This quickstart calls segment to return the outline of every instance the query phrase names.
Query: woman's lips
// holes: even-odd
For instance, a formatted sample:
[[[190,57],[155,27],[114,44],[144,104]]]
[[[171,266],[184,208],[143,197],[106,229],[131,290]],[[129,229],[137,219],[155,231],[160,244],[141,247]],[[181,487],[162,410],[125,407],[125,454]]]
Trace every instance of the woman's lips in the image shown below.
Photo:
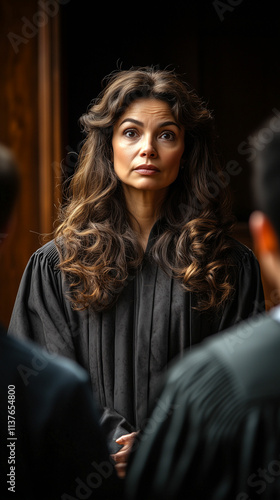
[[[147,165],[143,164],[145,165],[141,165],[135,168],[135,171],[143,175],[151,175],[155,174],[159,172],[159,170],[156,166],[152,165]]]

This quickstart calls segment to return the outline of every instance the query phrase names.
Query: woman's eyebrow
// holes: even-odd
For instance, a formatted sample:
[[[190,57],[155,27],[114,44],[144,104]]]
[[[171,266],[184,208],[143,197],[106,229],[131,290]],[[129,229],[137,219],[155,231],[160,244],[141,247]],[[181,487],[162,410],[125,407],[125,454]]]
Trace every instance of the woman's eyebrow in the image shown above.
[[[121,122],[119,126],[126,122],[130,122],[143,127],[144,125],[144,123],[135,119],[131,118],[126,118]],[[180,130],[181,130],[181,127],[176,122],[172,121],[165,121],[159,125],[159,128],[162,128],[167,126],[174,125]]]
[[[132,118],[127,118],[125,119],[121,122],[119,126],[121,126],[123,123],[128,122],[135,123],[135,124],[140,126],[144,126],[143,122],[141,122]]]
[[[178,123],[177,123],[173,121],[165,121],[167,122],[163,122],[160,126],[160,128],[165,127],[171,125],[175,125],[180,131],[181,129],[181,128]]]

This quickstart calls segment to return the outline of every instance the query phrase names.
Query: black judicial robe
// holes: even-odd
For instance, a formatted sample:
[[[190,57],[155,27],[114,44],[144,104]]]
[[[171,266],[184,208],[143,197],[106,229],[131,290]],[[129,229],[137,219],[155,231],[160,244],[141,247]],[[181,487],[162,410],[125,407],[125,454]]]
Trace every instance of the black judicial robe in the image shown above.
[[[154,401],[156,390],[162,374],[171,359],[200,342],[205,338],[265,308],[259,265],[252,251],[237,241],[232,240],[232,253],[236,265],[233,270],[236,274],[236,290],[232,300],[226,304],[223,313],[202,313],[192,308],[196,302],[196,294],[184,291],[179,281],[168,276],[149,256],[149,251],[160,229],[159,223],[152,229],[142,265],[137,274],[128,281],[115,306],[100,314],[91,309],[77,312],[73,310],[67,296],[69,288],[58,267],[59,257],[54,241],[47,243],[33,254],[24,272],[18,292],[10,324],[10,331],[15,332],[19,338],[30,338],[47,348],[51,352],[55,352],[75,360],[89,372],[94,394],[103,411],[101,420],[107,434],[109,447],[112,452],[121,448],[114,441],[123,434],[141,428],[147,418],[150,403]]]
[[[131,456],[128,466],[125,500],[184,500],[279,500],[280,494],[280,323],[267,314],[259,315],[207,340],[188,353],[171,367],[163,383],[155,406],[135,452]]]

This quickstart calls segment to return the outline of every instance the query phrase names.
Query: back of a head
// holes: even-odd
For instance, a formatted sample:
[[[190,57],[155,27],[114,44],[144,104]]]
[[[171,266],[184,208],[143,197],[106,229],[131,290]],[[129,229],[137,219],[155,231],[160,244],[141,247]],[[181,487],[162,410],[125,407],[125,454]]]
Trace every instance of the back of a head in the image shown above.
[[[268,217],[280,241],[280,132],[275,132],[270,140],[258,154],[255,167],[254,188],[254,192],[258,210],[261,210]]]
[[[19,174],[14,156],[10,150],[2,145],[0,145],[0,233],[4,232],[14,206],[19,189]]]

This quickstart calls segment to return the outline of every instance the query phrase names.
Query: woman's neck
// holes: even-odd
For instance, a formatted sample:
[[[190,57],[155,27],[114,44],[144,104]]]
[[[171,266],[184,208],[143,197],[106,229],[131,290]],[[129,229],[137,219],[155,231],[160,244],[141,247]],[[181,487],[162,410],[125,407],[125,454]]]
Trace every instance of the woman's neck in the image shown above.
[[[123,187],[126,203],[128,210],[131,215],[131,223],[133,228],[137,234],[140,242],[145,251],[148,241],[149,235],[154,224],[159,216],[160,208],[165,198],[167,190],[155,191],[142,191],[123,184]]]

